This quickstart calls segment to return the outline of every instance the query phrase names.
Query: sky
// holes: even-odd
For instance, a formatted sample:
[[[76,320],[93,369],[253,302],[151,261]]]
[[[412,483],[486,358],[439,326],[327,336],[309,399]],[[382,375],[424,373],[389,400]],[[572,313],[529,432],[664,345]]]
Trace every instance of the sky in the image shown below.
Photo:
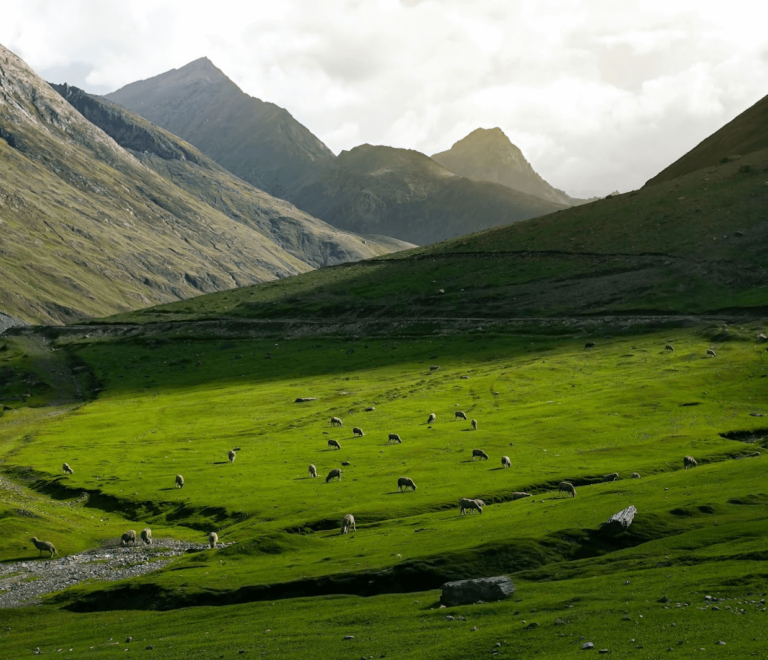
[[[430,155],[447,148],[476,128],[500,127],[546,180],[572,195],[584,197],[633,190],[768,93],[768,37],[765,0],[324,0],[252,0],[248,2],[184,0],[3,0],[0,41],[49,82],[68,82],[94,93],[105,93],[206,56],[247,93],[286,108],[336,153],[366,142],[415,149]]]

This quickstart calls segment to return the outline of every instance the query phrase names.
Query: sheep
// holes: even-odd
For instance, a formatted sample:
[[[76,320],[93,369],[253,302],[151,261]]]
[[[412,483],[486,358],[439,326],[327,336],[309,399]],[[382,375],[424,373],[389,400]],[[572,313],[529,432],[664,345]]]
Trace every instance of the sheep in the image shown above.
[[[668,344],[666,346],[665,344],[664,350],[668,352],[672,352],[674,351],[674,347]]]
[[[455,414],[455,420],[458,419],[462,419],[467,422],[467,417],[465,413],[461,411],[456,411]]]
[[[354,516],[351,514],[346,514],[343,519],[341,529],[341,534],[343,535],[349,532],[350,528],[354,531],[356,531],[356,528]]]
[[[488,460],[489,458],[487,454],[482,450],[480,449],[473,449],[472,454],[472,459],[474,462],[475,458],[480,458],[480,460]]]
[[[507,456],[502,456],[501,458],[501,462],[502,468],[511,468],[511,461],[509,457]]]
[[[62,467],[63,470],[65,474],[70,474],[70,475],[74,473],[73,469],[65,462]]]
[[[513,492],[512,495],[512,501],[532,496],[531,495],[531,494],[526,492]]]
[[[485,505],[485,503],[483,500],[476,498],[475,501],[482,507],[486,506]]]
[[[327,445],[329,449],[333,448],[341,450],[340,444],[339,442],[333,439],[329,439],[327,443]]]
[[[434,366],[430,366],[430,372],[432,372],[436,371],[440,369],[440,366],[438,365],[432,365]]]
[[[130,544],[135,545],[136,541],[136,532],[133,530],[129,530],[122,534],[121,539],[120,546],[126,546]]]
[[[478,424],[476,419],[472,419],[471,421],[471,425],[473,429],[473,430],[477,430],[477,428]]]
[[[716,357],[716,353],[713,348],[709,348],[706,352],[706,355],[710,357]]]
[[[399,444],[403,442],[402,441],[399,435],[395,433],[390,433],[388,437],[388,444],[395,443]]]
[[[140,534],[141,538],[145,544],[151,546],[152,544],[152,533],[150,528],[144,528]]]
[[[589,350],[595,347],[595,342],[591,341],[587,341],[584,346],[584,350]]]
[[[341,419],[337,417],[332,417],[330,422],[331,426],[335,426],[342,427],[343,423]]]
[[[612,482],[618,480],[620,474],[616,473],[612,473],[612,474],[605,475],[602,480],[604,482]]]
[[[362,429],[358,427],[354,427],[353,430],[353,436],[360,437],[364,436],[365,435]]]
[[[436,415],[433,413],[431,413],[428,418],[427,423],[427,424],[431,424],[435,422],[436,420]]]
[[[641,478],[641,476],[639,473],[635,472],[634,471],[631,475],[631,478],[636,479]]]
[[[326,478],[326,483],[328,483],[334,479],[335,477],[339,481],[340,481],[342,472],[339,468],[336,468],[331,470]]]
[[[483,513],[483,506],[479,500],[470,499],[466,498],[462,498],[459,500],[460,510],[460,516],[465,515],[468,510],[472,512],[477,511],[481,514]]]
[[[414,491],[418,488],[411,478],[405,477],[400,477],[398,480],[398,490],[404,489],[406,492],[410,487]]]
[[[207,537],[210,549],[215,549],[218,541],[218,537],[217,533],[213,531],[209,533]]]
[[[234,450],[230,450],[228,453],[228,458],[230,463],[232,463],[235,461],[236,457],[236,453]]]
[[[178,488],[183,488],[185,483],[184,480],[183,476],[179,474],[178,473],[175,477],[175,487]]]
[[[51,559],[54,554],[58,554],[53,544],[49,542],[45,541],[39,541],[36,537],[32,537],[31,540],[35,548],[39,550],[39,556],[41,556],[43,551],[49,552]]]
[[[570,493],[572,497],[576,497],[576,491],[573,485],[570,482],[564,481],[559,484],[559,493],[565,492],[566,493]]]
[[[317,470],[314,464],[310,464],[308,470],[309,470],[309,474],[311,478],[316,478],[317,476]]]
[[[697,467],[697,462],[694,457],[690,456],[685,456],[683,460],[684,465],[684,469],[688,469],[690,466],[690,468]]]

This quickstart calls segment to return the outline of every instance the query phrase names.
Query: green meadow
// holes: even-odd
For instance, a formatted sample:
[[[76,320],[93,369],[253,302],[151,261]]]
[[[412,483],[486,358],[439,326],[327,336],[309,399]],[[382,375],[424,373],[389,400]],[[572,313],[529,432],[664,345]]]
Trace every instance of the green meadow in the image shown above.
[[[169,658],[222,656],[378,658],[571,657],[588,641],[621,657],[745,657],[768,649],[765,606],[768,521],[765,457],[768,371],[760,324],[717,323],[659,329],[605,326],[589,334],[565,325],[543,331],[494,327],[429,333],[407,326],[370,337],[337,333],[254,337],[186,332],[130,337],[118,333],[60,334],[44,339],[22,333],[2,340],[3,397],[13,400],[0,418],[0,510],[4,534],[0,561],[39,560],[28,539],[33,535],[53,542],[63,556],[98,546],[127,530],[151,526],[154,535],[200,542],[213,530],[228,547],[186,554],[159,571],[119,583],[83,583],[47,597],[42,606],[3,610],[0,656],[62,651],[62,657],[111,657],[127,648]],[[503,574],[513,577],[517,594],[505,602],[438,608],[439,588],[445,581]],[[639,511],[630,530],[615,535],[600,524],[631,504]],[[459,516],[459,497],[483,498],[483,514]],[[353,513],[358,531],[340,536],[341,517]],[[576,485],[577,498],[561,497],[556,487],[564,479]],[[397,478],[412,477],[416,492],[398,492]],[[477,431],[454,415],[457,410],[478,421]],[[685,455],[695,456],[699,467],[683,470]],[[324,481],[334,467],[342,470],[341,481]],[[474,448],[485,450],[490,460],[471,460]],[[399,433],[403,444],[388,444],[388,433]],[[173,487],[176,473],[184,476],[184,489]],[[604,484],[603,476],[615,471],[620,479]],[[330,427],[331,416],[343,419],[343,428]],[[510,456],[511,469],[501,469],[502,455]],[[308,464],[317,466],[318,478],[309,478]],[[62,475],[64,461],[75,473]],[[532,496],[513,500],[519,490]]]

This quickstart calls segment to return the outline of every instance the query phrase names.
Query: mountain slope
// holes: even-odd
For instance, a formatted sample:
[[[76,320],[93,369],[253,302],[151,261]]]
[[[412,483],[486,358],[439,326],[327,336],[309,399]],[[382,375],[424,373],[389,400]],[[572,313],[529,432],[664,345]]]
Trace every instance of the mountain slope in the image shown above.
[[[518,192],[494,183],[472,180],[452,174],[424,155],[416,151],[366,144],[341,153],[335,160],[291,195],[291,199],[300,208],[334,225],[351,231],[391,235],[406,241],[425,244],[492,226],[514,222],[561,209],[562,205]]]
[[[555,203],[571,206],[593,201],[573,198],[548,183],[537,173],[526,159],[520,149],[512,143],[500,128],[486,129],[479,128],[454,144],[450,149],[433,155],[432,159],[449,171],[461,176],[500,184],[521,192],[529,194]]]
[[[721,162],[734,156],[741,156],[768,148],[768,96],[766,96],[699,144],[646,183],[653,184],[672,179]]]
[[[110,94],[106,98],[117,103],[191,143],[226,169],[255,186],[273,195],[283,197],[295,179],[305,176],[317,166],[334,159],[333,153],[305,127],[282,108],[247,95],[205,57],[146,80],[134,82]]]
[[[135,308],[307,271],[311,266],[278,245],[265,234],[232,218],[153,171],[85,118],[11,52],[0,46],[0,280],[0,311],[25,321],[59,322]],[[275,205],[274,217],[293,216],[304,220],[308,217],[284,203],[266,197],[265,206]],[[360,242],[357,259],[384,251]],[[193,164],[195,155],[187,146],[187,164]]]

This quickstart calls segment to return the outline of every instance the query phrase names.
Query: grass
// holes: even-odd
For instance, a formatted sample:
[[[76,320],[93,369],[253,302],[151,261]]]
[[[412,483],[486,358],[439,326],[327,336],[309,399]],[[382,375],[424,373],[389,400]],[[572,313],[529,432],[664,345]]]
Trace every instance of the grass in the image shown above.
[[[198,539],[213,528],[231,547],[186,555],[156,573],[118,583],[80,585],[57,594],[42,607],[8,610],[7,653],[74,648],[73,657],[111,657],[128,634],[134,649],[153,644],[163,657],[250,654],[291,657],[483,657],[576,656],[585,640],[622,657],[654,658],[671,646],[678,657],[706,654],[736,657],[764,648],[765,542],[768,524],[763,458],[746,457],[763,447],[766,386],[765,350],[754,338],[764,328],[756,322],[724,329],[720,323],[654,331],[616,327],[589,336],[564,329],[535,332],[412,334],[406,326],[398,336],[262,338],[157,335],[117,338],[65,334],[34,352],[29,334],[6,339],[5,366],[48,383],[60,368],[42,369],[47,349],[63,366],[88,365],[80,375],[84,401],[64,394],[65,377],[48,386],[33,408],[18,403],[0,419],[0,470],[14,491],[3,490],[4,543],[0,560],[33,558],[29,535],[51,539],[63,555],[93,547],[129,528],[150,525],[155,536]],[[509,573],[518,588],[514,600],[438,610],[439,586],[447,580]],[[629,531],[615,537],[599,529],[602,522],[631,503],[639,512]],[[488,503],[482,515],[459,517],[456,500],[461,496],[480,497]],[[576,483],[578,498],[559,498],[555,487],[564,478]],[[354,512],[359,530],[340,537],[340,518]],[[399,475],[412,476],[417,492],[395,492]],[[326,484],[322,477],[334,466],[344,470],[342,481]],[[457,408],[480,423],[477,431],[452,416]],[[719,611],[704,607],[706,594],[724,598]],[[700,467],[683,471],[682,456],[695,455]],[[470,460],[475,446],[492,456],[489,462]],[[389,432],[399,432],[403,445],[387,445]],[[175,473],[184,474],[185,489],[172,488]],[[602,475],[618,471],[619,482],[601,483]],[[500,455],[510,455],[513,469],[501,470]],[[239,446],[236,463],[227,463],[226,451]],[[530,491],[533,497],[511,501],[513,491]],[[342,430],[328,425],[335,414],[345,420]],[[64,460],[74,468],[74,476],[60,475]],[[310,461],[318,467],[319,479],[306,475]],[[361,426],[367,435],[353,439],[352,426]],[[327,449],[330,437],[341,442],[342,450]],[[718,358],[708,359],[704,350],[713,344]],[[429,428],[425,421],[430,411],[439,417]],[[301,396],[319,397],[314,402],[294,403]],[[741,440],[722,436],[745,430]],[[586,337],[597,345],[585,352]]]

